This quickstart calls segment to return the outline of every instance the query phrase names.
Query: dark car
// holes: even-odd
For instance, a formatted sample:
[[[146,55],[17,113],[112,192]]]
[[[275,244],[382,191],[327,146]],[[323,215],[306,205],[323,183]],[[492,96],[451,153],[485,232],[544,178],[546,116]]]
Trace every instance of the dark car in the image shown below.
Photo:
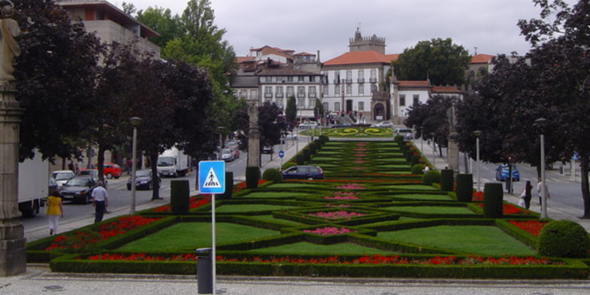
[[[91,195],[93,190],[98,186],[97,181],[93,177],[87,176],[75,176],[67,181],[61,188],[59,192],[63,200],[70,200],[77,203],[89,203],[92,199]]]
[[[273,146],[263,146],[261,150],[261,153],[264,154],[272,154],[274,153],[274,149]]]
[[[282,170],[283,179],[306,179],[310,180],[317,179],[324,179],[323,171],[320,167],[316,166],[292,166],[283,171]]]
[[[350,127],[353,125],[349,123],[341,123],[339,124],[335,124],[330,127],[333,128],[339,128]]]
[[[496,170],[496,180],[501,181],[506,181],[508,178],[509,173],[509,169],[507,164],[503,164],[499,166],[498,166]],[[516,166],[517,165],[512,165],[512,180],[515,181],[519,181],[520,177],[519,172]]]
[[[144,169],[140,170],[137,170],[135,176],[136,189],[144,189],[149,190],[153,189],[154,179],[152,172],[150,169]],[[129,178],[128,182],[127,183],[127,189],[130,190],[132,189],[132,178]],[[157,175],[156,177],[156,181],[161,182],[161,180]]]

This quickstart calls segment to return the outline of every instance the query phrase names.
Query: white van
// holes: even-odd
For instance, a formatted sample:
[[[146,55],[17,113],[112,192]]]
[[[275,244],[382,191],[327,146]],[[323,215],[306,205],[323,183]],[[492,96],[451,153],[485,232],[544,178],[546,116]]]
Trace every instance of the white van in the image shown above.
[[[404,136],[404,139],[413,139],[414,137],[413,130],[409,128],[395,128],[394,131],[394,135],[399,135]]]

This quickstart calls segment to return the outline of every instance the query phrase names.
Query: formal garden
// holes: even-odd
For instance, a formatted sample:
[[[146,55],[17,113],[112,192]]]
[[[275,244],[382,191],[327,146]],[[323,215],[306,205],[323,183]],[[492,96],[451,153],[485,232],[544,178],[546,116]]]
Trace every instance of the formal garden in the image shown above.
[[[324,180],[283,180],[278,170],[270,169],[261,175],[257,168],[248,168],[246,181],[234,186],[229,182],[224,195],[218,195],[214,203],[216,215],[216,268],[219,275],[272,276],[475,278],[522,279],[589,279],[590,238],[582,227],[570,221],[541,220],[538,214],[504,201],[501,184],[487,183],[483,192],[473,191],[473,177],[468,174],[454,175],[452,170],[422,172],[430,164],[410,142],[404,142],[401,137],[386,141],[335,141],[323,136],[308,145],[297,155],[285,163],[284,168],[299,164],[318,165],[324,170]],[[188,188],[179,182],[173,185],[170,205],[139,212],[135,215],[119,217],[70,232],[29,243],[27,249],[27,261],[48,263],[54,272],[148,273],[155,274],[196,274],[196,248],[211,247],[211,195],[188,196]],[[232,180],[231,172],[225,175]]]

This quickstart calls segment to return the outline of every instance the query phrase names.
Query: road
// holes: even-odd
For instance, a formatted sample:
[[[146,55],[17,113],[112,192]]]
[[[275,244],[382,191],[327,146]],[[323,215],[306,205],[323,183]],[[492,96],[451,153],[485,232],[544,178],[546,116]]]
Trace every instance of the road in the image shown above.
[[[131,201],[131,191],[127,190],[126,186],[129,176],[125,174],[118,179],[112,179],[108,180],[109,203],[108,211],[114,211],[129,210]],[[60,220],[60,223],[64,223],[82,218],[86,218],[90,216],[94,216],[94,207],[90,204],[78,204],[67,201],[64,204],[64,218]],[[239,182],[245,180],[245,173],[247,162],[247,152],[241,152],[240,157],[233,161],[226,163],[226,171],[230,171],[234,173],[234,181]],[[194,171],[183,177],[173,178],[162,178],[160,193],[160,197],[169,200],[170,188],[170,182],[174,180],[189,180],[191,192],[196,192],[196,177],[197,173]],[[47,220],[44,213],[40,213],[37,217],[29,218],[20,218],[26,230],[47,226]],[[142,190],[136,190],[136,206],[150,202],[152,197],[152,191]],[[261,164],[263,167],[269,162],[277,157],[282,146],[278,145],[274,147],[274,155],[266,154],[261,154]],[[298,143],[291,139],[287,140],[283,148],[292,147],[297,144],[301,149],[308,143],[308,138],[300,138]],[[107,213],[104,218],[109,218]],[[40,210],[45,210],[45,207]]]

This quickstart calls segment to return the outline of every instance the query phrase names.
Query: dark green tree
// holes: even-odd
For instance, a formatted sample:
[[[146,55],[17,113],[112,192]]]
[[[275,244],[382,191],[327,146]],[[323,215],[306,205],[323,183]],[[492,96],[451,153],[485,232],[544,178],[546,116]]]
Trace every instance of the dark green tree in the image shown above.
[[[282,114],[282,110],[273,103],[267,102],[258,107],[258,124],[260,135],[260,146],[273,146],[280,143],[281,134],[287,130],[287,124]],[[234,120],[241,123],[241,130],[246,132],[239,137],[241,143],[241,147],[245,150],[247,150],[247,140],[250,129],[249,126],[249,117],[247,107],[235,112]]]
[[[433,85],[462,85],[464,81],[464,75],[471,58],[466,50],[462,46],[454,44],[451,38],[443,39],[438,38],[428,41],[420,41],[415,47],[405,49],[398,59],[392,63],[395,74],[399,80],[424,80],[429,79]]]
[[[44,158],[52,158],[56,155],[66,158],[77,153],[76,139],[89,127],[91,118],[86,115],[86,111],[100,105],[95,99],[94,93],[99,55],[103,48],[96,36],[87,33],[81,23],[73,23],[64,11],[52,1],[23,0],[15,2],[16,19],[24,33],[19,40],[22,53],[16,60],[15,71],[17,91],[16,97],[25,111],[22,117],[20,133],[20,155],[21,159],[33,156],[33,149],[38,148]]]
[[[452,105],[453,101],[458,101],[457,97],[442,96],[438,95],[428,100],[426,104],[419,104],[411,106],[408,112],[408,116],[404,122],[406,126],[415,128],[417,130],[416,137],[421,137],[422,135],[424,139],[434,140],[439,146],[439,153],[443,146],[447,146],[449,133],[449,122],[447,116],[447,111]]]
[[[291,129],[295,126],[297,117],[297,109],[296,100],[294,96],[290,96],[292,97],[288,97],[286,106],[285,111],[286,120],[289,125],[289,129]]]
[[[182,23],[178,15],[172,15],[170,9],[165,9],[157,6],[153,8],[149,6],[145,11],[141,10],[138,12],[136,17],[139,21],[159,33],[162,36],[150,38],[150,41],[161,47],[165,47],[168,42],[175,39],[183,36],[185,34]]]

